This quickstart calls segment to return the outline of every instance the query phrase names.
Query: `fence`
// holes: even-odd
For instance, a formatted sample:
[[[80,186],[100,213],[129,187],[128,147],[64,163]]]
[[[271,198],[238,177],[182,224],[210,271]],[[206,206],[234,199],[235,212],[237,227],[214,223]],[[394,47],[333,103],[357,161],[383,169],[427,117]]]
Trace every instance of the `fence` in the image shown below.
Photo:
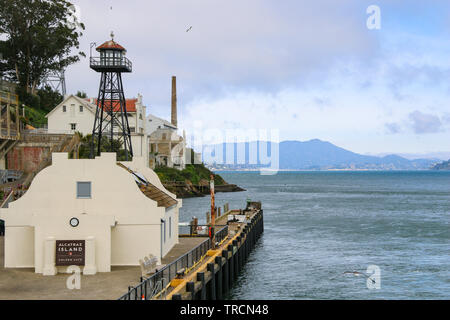
[[[23,172],[22,171],[12,170],[0,170],[0,183],[3,184],[7,183],[8,182],[18,180],[23,174]]]
[[[179,236],[182,237],[209,237],[209,229],[210,225],[197,225],[195,230],[192,229],[196,227],[189,224],[182,224],[184,225],[179,225]],[[221,229],[220,231],[216,232],[215,236],[217,237],[219,232],[223,232],[224,229],[227,229],[226,232],[228,232],[228,230],[227,226],[226,225],[222,225],[216,224],[215,227],[216,230]],[[220,227],[225,227],[223,228]]]
[[[145,279],[141,276],[141,282],[134,287],[129,287],[127,292],[117,300],[149,300],[167,286],[171,280],[175,278],[178,271],[184,268],[186,270],[193,267],[207,252],[211,247],[211,240],[208,238],[196,247],[176,260],[166,266],[148,278]],[[228,235],[228,226],[226,226],[215,234],[217,243],[221,241]],[[217,241],[219,237],[221,240]]]

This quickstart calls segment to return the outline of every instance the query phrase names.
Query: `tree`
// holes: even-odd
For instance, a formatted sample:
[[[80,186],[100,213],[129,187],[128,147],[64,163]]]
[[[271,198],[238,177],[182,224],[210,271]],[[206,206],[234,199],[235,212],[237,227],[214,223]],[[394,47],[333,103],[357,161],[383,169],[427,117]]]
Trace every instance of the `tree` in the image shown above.
[[[39,109],[49,112],[56,106],[63,101],[63,97],[59,92],[55,91],[49,86],[45,86],[44,88],[40,89],[37,93],[40,98],[40,105]]]
[[[107,137],[103,136],[101,140],[101,147],[100,145],[101,152],[112,152],[116,152],[118,161],[126,161],[126,150],[122,148],[122,144],[119,140],[113,139],[112,144],[112,151],[111,150],[111,140]],[[78,152],[80,159],[86,159],[90,158],[91,140],[92,135],[88,134],[89,135],[83,136],[80,132],[76,132],[80,139],[80,146]],[[97,150],[98,141],[96,137],[94,139],[94,150]],[[128,151],[128,159],[131,160],[131,155]]]
[[[6,34],[6,40],[0,41],[0,75],[18,83],[20,87],[25,88],[28,93],[35,94],[37,88],[48,72],[60,70],[80,60],[81,56],[85,57],[84,53],[80,51],[74,54],[70,51],[74,48],[79,49],[79,39],[85,26],[81,23],[74,24],[70,22],[76,20],[72,4],[65,0],[0,0],[0,34]]]
[[[76,96],[83,99],[86,98],[87,98],[87,94],[83,91],[77,91]]]

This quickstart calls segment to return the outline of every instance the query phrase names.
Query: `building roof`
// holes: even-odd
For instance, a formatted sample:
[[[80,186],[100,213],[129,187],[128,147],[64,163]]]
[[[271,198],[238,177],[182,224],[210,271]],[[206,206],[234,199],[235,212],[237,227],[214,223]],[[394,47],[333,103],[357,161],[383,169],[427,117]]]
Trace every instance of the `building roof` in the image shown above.
[[[145,195],[149,198],[157,202],[157,207],[163,207],[168,208],[178,203],[178,201],[159,188],[148,181],[143,176],[127,167],[121,163],[117,163],[118,166],[123,168],[134,176],[137,184],[138,184],[139,188],[142,192]]]
[[[79,103],[84,105],[88,110],[94,114],[95,114],[96,106],[90,103],[88,99],[84,99],[74,95],[69,95],[59,104],[48,113],[45,117],[47,118],[60,107],[66,104],[67,100],[68,100],[71,98],[73,98],[79,102]]]
[[[171,129],[177,129],[177,126],[176,126],[170,122],[164,119],[158,117],[151,114],[148,115],[148,120],[149,122],[154,120],[158,120],[162,122],[163,126],[164,126]]]
[[[136,104],[138,100],[137,98],[132,98],[134,99],[126,99],[126,111],[129,112],[136,112]],[[113,100],[113,112],[118,112],[120,107],[119,100],[115,100],[114,102]],[[110,106],[110,101],[106,100],[105,103],[105,109],[103,110],[109,111],[111,107]],[[97,105],[97,99],[93,99],[95,105]]]
[[[119,44],[113,40],[109,40],[104,43],[96,48],[97,51],[108,49],[124,51],[126,51],[126,49]]]

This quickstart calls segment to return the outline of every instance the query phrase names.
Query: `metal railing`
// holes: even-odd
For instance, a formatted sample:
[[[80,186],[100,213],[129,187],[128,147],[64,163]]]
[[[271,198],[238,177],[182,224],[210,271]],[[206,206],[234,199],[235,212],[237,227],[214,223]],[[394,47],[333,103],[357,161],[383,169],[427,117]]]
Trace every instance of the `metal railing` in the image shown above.
[[[0,104],[4,104],[2,103],[9,104],[18,105],[19,103],[18,99],[18,95],[8,92],[4,91],[0,91]]]
[[[180,224],[179,227],[179,236],[182,237],[209,237],[209,229],[210,225],[201,225],[193,226],[189,224]],[[228,234],[228,226],[226,225],[220,224],[216,224],[214,229],[218,230],[220,230],[215,233],[216,239],[218,235],[220,232]],[[196,227],[196,230],[193,229]],[[220,236],[222,235],[221,233]]]
[[[191,268],[204,257],[209,249],[211,249],[211,240],[208,238],[193,249],[166,266],[149,277],[145,279],[141,276],[141,281],[138,285],[128,288],[128,292],[122,296],[117,300],[149,300],[165,288],[164,284],[168,285],[172,279],[176,277],[178,271],[182,269],[186,271]],[[228,234],[228,226],[226,226],[216,233],[216,242],[222,241]]]
[[[125,57],[91,57],[90,60],[90,66],[96,68],[124,68],[131,71],[132,69],[132,62],[128,59]]]
[[[0,183],[3,184],[4,184],[10,181],[18,180],[23,174],[23,172],[22,171],[14,170],[0,170]]]
[[[228,233],[228,225],[226,226],[217,232],[215,234],[215,241],[219,243],[221,243],[226,237],[227,239]]]

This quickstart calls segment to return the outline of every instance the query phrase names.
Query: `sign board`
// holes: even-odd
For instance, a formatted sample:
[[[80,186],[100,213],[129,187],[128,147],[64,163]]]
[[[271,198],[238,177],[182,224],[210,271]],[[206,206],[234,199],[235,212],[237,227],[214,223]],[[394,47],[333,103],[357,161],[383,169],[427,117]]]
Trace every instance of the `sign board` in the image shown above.
[[[85,265],[85,240],[56,240],[56,247],[55,266],[68,266],[72,265],[83,266]]]

